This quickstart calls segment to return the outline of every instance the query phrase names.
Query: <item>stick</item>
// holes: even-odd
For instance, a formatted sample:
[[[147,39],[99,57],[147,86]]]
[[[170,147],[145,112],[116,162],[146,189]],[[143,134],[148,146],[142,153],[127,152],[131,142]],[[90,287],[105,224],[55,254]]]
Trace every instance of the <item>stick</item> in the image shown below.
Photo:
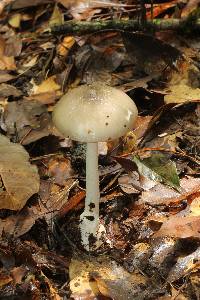
[[[161,19],[147,20],[145,23],[145,27],[137,20],[122,20],[116,19],[104,21],[103,20],[93,21],[73,21],[75,20],[65,22],[64,24],[59,26],[55,26],[51,28],[51,33],[57,35],[55,34],[76,35],[80,35],[93,33],[101,30],[112,30],[135,31],[142,31],[150,29],[155,31],[168,30],[185,30],[187,32],[189,31],[200,30],[200,19],[195,19],[189,18],[191,19]]]

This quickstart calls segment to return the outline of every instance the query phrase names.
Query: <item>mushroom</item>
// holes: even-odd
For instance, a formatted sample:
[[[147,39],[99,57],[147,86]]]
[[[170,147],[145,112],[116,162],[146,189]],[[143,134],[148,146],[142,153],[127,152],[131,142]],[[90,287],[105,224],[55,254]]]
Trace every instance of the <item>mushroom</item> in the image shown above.
[[[100,197],[99,186],[98,161],[98,142],[117,138],[124,135],[127,132],[132,129],[138,114],[137,108],[132,99],[119,89],[107,85],[101,82],[97,82],[87,85],[82,85],[71,90],[60,99],[56,105],[53,114],[53,121],[58,130],[65,136],[77,141],[87,143],[86,158],[86,191],[85,208],[80,217],[80,227],[82,243],[86,250],[91,250],[91,241],[95,239],[100,242],[99,229],[99,201]]]

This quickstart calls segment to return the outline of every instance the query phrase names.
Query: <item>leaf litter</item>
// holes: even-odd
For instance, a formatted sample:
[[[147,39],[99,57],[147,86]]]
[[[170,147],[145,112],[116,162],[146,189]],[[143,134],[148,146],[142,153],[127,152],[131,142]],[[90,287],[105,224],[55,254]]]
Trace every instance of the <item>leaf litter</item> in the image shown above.
[[[1,237],[0,248],[0,297],[7,298],[14,295],[16,299],[28,298],[41,299],[156,299],[194,300],[199,298],[199,234],[200,230],[199,201],[199,134],[200,130],[199,97],[199,48],[196,37],[183,35],[178,32],[136,33],[113,31],[103,31],[81,37],[65,34],[54,36],[48,33],[50,27],[71,19],[75,21],[84,20],[136,19],[140,10],[138,4],[127,1],[57,1],[18,0],[1,2],[0,7],[2,25],[0,31],[0,94],[1,156],[0,189],[1,193],[0,230]],[[136,103],[140,112],[135,129],[122,138],[99,146],[99,168],[101,193],[100,220],[106,229],[106,242],[94,253],[86,254],[80,244],[79,217],[84,206],[85,188],[85,146],[60,136],[52,125],[51,114],[55,103],[63,94],[73,87],[100,79],[127,92]],[[178,1],[162,2],[146,4],[146,17],[182,18],[197,10],[198,1],[182,2]]]

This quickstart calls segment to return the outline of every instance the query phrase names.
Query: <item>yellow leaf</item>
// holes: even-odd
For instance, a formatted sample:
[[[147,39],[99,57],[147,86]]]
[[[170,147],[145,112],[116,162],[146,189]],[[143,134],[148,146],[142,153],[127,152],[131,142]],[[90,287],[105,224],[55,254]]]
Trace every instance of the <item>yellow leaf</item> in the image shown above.
[[[74,37],[71,36],[67,36],[66,38],[65,36],[61,44],[58,45],[57,50],[58,54],[62,56],[67,56],[68,53],[72,46],[74,45],[75,41]]]
[[[44,93],[48,92],[57,91],[60,89],[60,85],[59,85],[55,82],[56,76],[52,76],[50,77],[45,80],[39,85],[38,86],[36,85],[33,87],[32,94],[37,94]]]
[[[15,28],[19,28],[20,26],[21,19],[21,15],[18,13],[13,15],[9,18],[8,22],[11,26]]]
[[[50,19],[49,24],[50,26],[54,26],[63,24],[63,18],[62,14],[59,9],[57,5],[55,5],[52,15]]]

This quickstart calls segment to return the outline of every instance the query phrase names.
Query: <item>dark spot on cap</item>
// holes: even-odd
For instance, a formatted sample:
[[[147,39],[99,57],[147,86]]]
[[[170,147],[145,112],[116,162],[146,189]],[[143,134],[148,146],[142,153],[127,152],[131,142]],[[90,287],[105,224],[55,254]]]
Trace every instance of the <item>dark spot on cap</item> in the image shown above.
[[[108,118],[109,118],[109,115],[105,116]]]
[[[108,126],[108,122],[106,122],[105,125]]]
[[[86,219],[90,221],[94,221],[94,216],[86,216]]]
[[[126,128],[127,126],[125,123],[124,127]]]
[[[89,128],[88,133],[89,134],[92,132]]]

